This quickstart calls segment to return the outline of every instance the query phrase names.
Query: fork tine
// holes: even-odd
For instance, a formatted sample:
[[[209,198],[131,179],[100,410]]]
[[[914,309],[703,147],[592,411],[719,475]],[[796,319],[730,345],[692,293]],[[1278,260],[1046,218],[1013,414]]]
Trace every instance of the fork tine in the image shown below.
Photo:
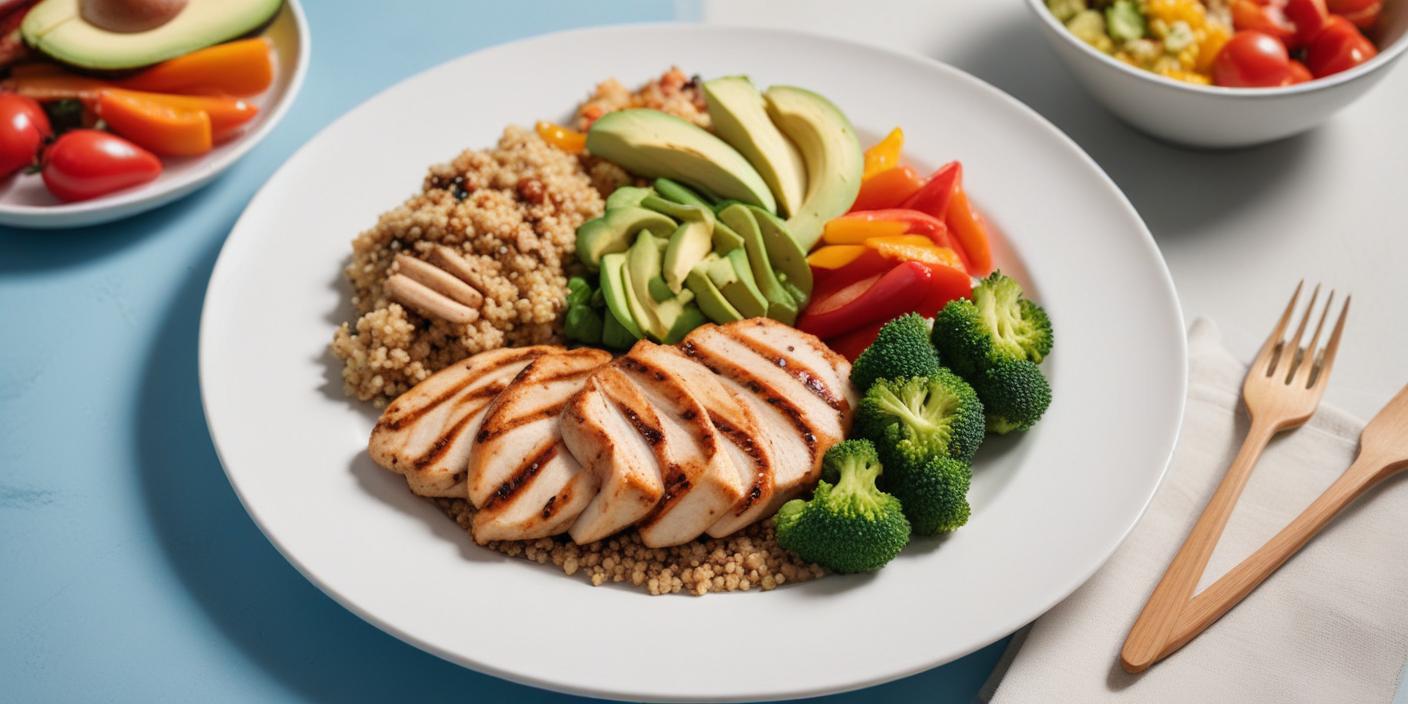
[[[1313,315],[1321,286],[1316,284],[1298,325],[1292,338],[1288,340],[1278,361],[1278,376],[1284,368],[1284,382],[1289,384],[1305,356],[1300,347],[1300,343]]]
[[[1327,344],[1320,362],[1319,368],[1311,382],[1311,386],[1319,385],[1322,381],[1328,377],[1335,359],[1337,351],[1346,320],[1352,297],[1347,295],[1331,336]]]
[[[1317,324],[1310,342],[1305,347],[1305,357],[1301,365],[1296,369],[1294,382],[1304,388],[1309,388],[1312,374],[1317,366],[1319,354],[1318,344],[1329,313],[1333,305],[1336,291],[1331,290],[1327,297]]]
[[[1276,366],[1275,353],[1278,345],[1281,341],[1287,324],[1293,312],[1304,283],[1303,279],[1297,286],[1281,317],[1275,327],[1262,346],[1253,364],[1253,369],[1260,370],[1264,369],[1264,373],[1269,376],[1273,373]]]

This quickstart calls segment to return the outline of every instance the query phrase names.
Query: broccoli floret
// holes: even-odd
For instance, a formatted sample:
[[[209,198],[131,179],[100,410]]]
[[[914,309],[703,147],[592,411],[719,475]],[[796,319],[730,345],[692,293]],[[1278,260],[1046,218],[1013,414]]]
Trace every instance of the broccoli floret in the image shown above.
[[[996,357],[1028,360],[1039,363],[1051,352],[1053,339],[1051,323],[1044,309],[1024,297],[1020,285],[1013,279],[995,271],[974,288],[971,301],[960,299],[950,302],[935,318],[933,339],[944,363],[958,370],[982,369],[985,358]]]
[[[899,499],[915,535],[935,535],[953,531],[967,522],[970,512],[967,494],[971,481],[971,469],[968,464],[952,458],[937,457],[916,465],[897,466],[884,474],[884,488]]]
[[[894,379],[917,376],[927,376],[937,371],[940,366],[937,353],[929,339],[930,330],[927,319],[917,314],[911,313],[892,320],[881,327],[873,343],[859,355],[852,367],[850,379],[860,393],[867,391],[878,378]]]
[[[1017,430],[1027,430],[1039,420],[1052,401],[1052,393],[1048,382],[1036,364],[1025,359],[999,359],[987,367],[975,383],[975,387],[984,404],[988,431],[998,434],[1004,434]]]
[[[806,560],[840,573],[876,571],[895,557],[909,540],[910,528],[899,500],[876,487],[876,479],[882,471],[874,446],[865,440],[847,440],[832,446],[823,458],[824,473],[836,477],[835,485],[823,479],[819,481],[810,501],[795,499],[783,505],[776,516],[776,535],[778,544]]]
[[[942,368],[928,376],[878,380],[861,399],[856,417],[856,426],[860,435],[874,442],[881,450],[883,461],[889,466],[916,465],[934,457],[951,457],[966,463],[970,461],[984,437],[984,413],[983,406],[973,388],[952,371]]]

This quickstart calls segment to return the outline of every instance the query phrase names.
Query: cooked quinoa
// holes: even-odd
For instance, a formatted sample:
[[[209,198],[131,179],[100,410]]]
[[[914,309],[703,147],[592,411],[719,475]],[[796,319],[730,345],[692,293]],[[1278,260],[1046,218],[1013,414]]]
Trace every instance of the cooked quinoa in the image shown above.
[[[492,542],[484,546],[508,556],[560,567],[566,575],[580,575],[595,587],[609,582],[630,584],[654,595],[677,593],[696,595],[725,591],[770,590],[789,582],[803,582],[823,576],[827,573],[819,566],[802,561],[776,543],[772,520],[757,523],[725,538],[718,539],[703,537],[683,545],[667,548],[648,548],[641,543],[638,534],[632,531],[586,545],[578,545],[566,539],[543,538],[535,540]],[[467,501],[455,499],[436,499],[437,505],[468,532],[474,512]]]
[[[530,130],[510,126],[492,150],[466,150],[449,163],[431,166],[419,193],[380,217],[377,224],[353,240],[353,257],[345,272],[354,290],[352,301],[359,318],[337,328],[331,350],[344,361],[343,376],[347,394],[383,404],[450,363],[486,349],[560,341],[560,313],[565,299],[567,268],[575,263],[575,230],[581,223],[602,213],[603,200],[579,159],[550,146]],[[478,320],[464,326],[417,314],[390,299],[383,286],[398,254],[404,253],[423,260],[436,244],[448,245],[474,264],[481,275],[473,285],[485,294]]]
[[[671,67],[667,72],[632,92],[614,78],[599,83],[593,94],[577,108],[576,129],[583,131],[588,130],[594,121],[607,113],[628,108],[649,108],[669,113],[706,129],[710,126],[706,103],[697,77],[691,78],[677,67]]]

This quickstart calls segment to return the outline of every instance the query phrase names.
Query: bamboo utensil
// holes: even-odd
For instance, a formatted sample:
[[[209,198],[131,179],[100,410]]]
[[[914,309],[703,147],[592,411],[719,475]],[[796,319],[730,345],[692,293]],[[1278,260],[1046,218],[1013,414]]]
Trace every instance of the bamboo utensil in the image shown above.
[[[1199,629],[1181,629],[1183,615],[1189,611],[1196,587],[1259,456],[1274,434],[1303,425],[1311,417],[1323,395],[1338,347],[1350,304],[1347,297],[1325,348],[1317,348],[1335,295],[1330,292],[1308,346],[1299,346],[1319,299],[1319,285],[1314,291],[1291,340],[1282,339],[1303,287],[1303,282],[1296,289],[1285,310],[1250,367],[1243,385],[1243,398],[1252,420],[1244,442],[1211,499],[1165,572],[1133,626],[1121,652],[1121,663],[1128,672],[1141,672],[1176,650],[1228,609],[1295,551],[1291,549],[1241,592],[1229,586],[1224,597],[1237,596],[1215,614],[1211,613],[1220,602],[1202,601],[1207,612]]]

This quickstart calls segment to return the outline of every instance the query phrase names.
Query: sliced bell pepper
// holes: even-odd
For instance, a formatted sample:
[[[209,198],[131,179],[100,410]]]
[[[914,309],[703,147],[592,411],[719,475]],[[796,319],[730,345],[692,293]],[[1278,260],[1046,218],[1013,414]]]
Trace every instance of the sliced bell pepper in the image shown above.
[[[538,121],[535,125],[535,130],[539,136],[551,145],[560,150],[572,154],[581,154],[585,149],[586,137],[584,133],[548,121]]]
[[[96,100],[99,91],[112,86],[103,81],[60,71],[35,71],[29,72],[14,72],[11,77],[0,83],[0,88],[43,102],[52,100],[73,99],[88,101]]]
[[[866,246],[873,249],[888,258],[901,261],[915,261],[929,265],[949,267],[967,273],[962,261],[952,248],[934,246],[927,238],[917,235],[907,235],[891,238],[874,238],[867,241]]]
[[[920,211],[944,221],[954,192],[961,182],[962,174],[961,162],[954,161],[942,166],[929,176],[922,187],[902,203],[901,207]]]
[[[922,187],[924,182],[913,168],[906,166],[899,166],[878,173],[863,180],[857,197],[850,210],[857,211],[899,207],[901,203],[911,196]]]
[[[880,329],[887,321],[876,321],[826,341],[825,342],[832,350],[843,356],[853,363],[859,355],[874,342]]]
[[[901,128],[897,127],[889,132],[886,137],[865,151],[864,156],[863,181],[883,171],[893,168],[898,165],[904,141],[904,135]]]
[[[111,131],[157,154],[173,156],[194,156],[209,152],[213,145],[211,117],[201,110],[182,109],[142,99],[121,91],[105,91],[99,94],[97,113],[108,125]]]
[[[908,226],[905,222],[867,218],[855,218],[843,216],[829,221],[825,224],[822,240],[825,244],[834,245],[862,244],[868,239],[874,237],[892,236],[905,234],[908,230]]]
[[[954,250],[962,262],[964,269],[973,272],[963,250],[954,240],[948,226],[941,220],[929,214],[915,210],[900,208],[892,208],[880,210],[852,212],[843,216],[837,220],[862,220],[871,221],[902,222],[906,225],[904,233],[927,236],[935,246],[944,247]]]
[[[972,205],[961,185],[954,192],[953,199],[948,211],[946,222],[949,231],[959,247],[968,265],[968,272],[975,276],[984,276],[992,271],[993,264],[987,228],[981,216]]]
[[[841,268],[851,263],[866,251],[866,247],[862,245],[827,245],[814,250],[807,258],[808,264],[814,269],[833,270]]]
[[[890,319],[911,310],[916,302],[928,296],[933,273],[929,267],[918,263],[906,262],[893,267],[886,273],[862,279],[821,296],[814,295],[813,301],[796,321],[797,328],[825,339],[856,329],[869,323]]]
[[[213,141],[218,144],[236,135],[241,128],[259,113],[256,105],[240,98],[223,96],[198,96],[143,92],[120,89],[109,89],[102,92],[127,96],[131,98],[165,106],[178,110],[198,110],[206,113],[210,118]]]
[[[972,294],[972,278],[963,270],[949,266],[930,266],[932,277],[928,297],[920,302],[915,311],[926,317],[934,317],[949,301],[963,298],[970,298]]]
[[[257,37],[212,46],[160,63],[118,83],[121,87],[144,91],[247,96],[261,93],[273,83],[274,70],[271,55],[271,44],[267,38]]]
[[[884,256],[874,249],[854,244],[863,250],[854,260],[843,266],[835,269],[812,268],[814,281],[813,300],[828,293],[833,292],[856,281],[885,273],[897,264],[894,260]]]

